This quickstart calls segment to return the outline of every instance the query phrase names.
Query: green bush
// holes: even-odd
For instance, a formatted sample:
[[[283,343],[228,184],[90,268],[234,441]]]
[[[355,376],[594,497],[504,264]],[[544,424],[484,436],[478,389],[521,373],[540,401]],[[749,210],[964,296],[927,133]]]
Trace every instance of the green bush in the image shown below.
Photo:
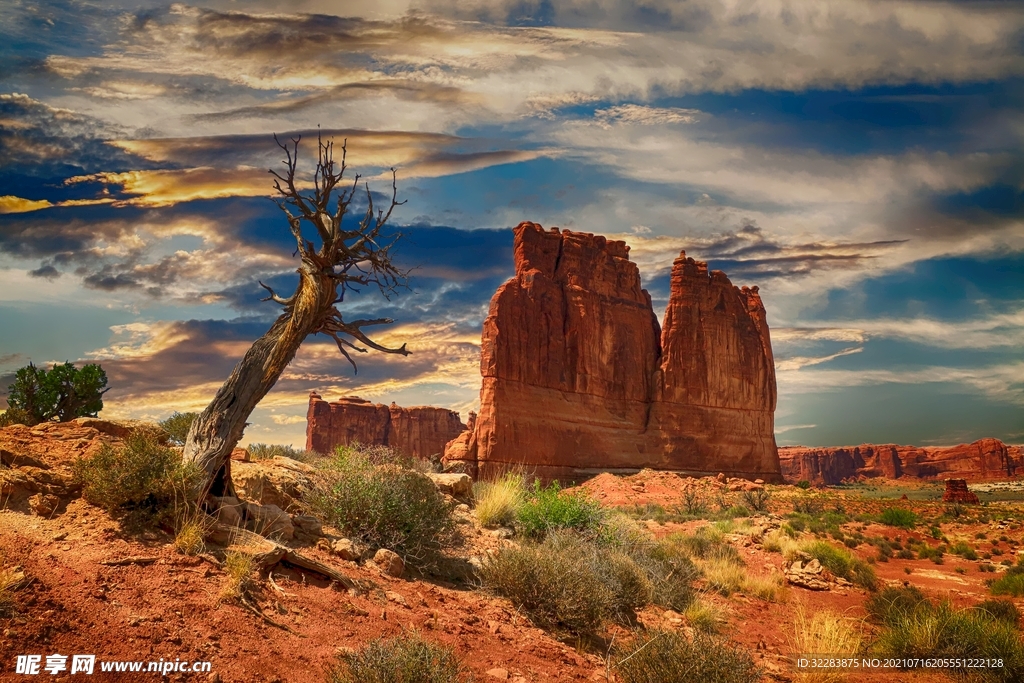
[[[1003,668],[980,669],[954,668],[945,671],[961,677],[973,676],[979,679],[995,681],[1020,681],[1024,676],[1024,645],[1016,628],[979,609],[957,610],[946,602],[935,605],[924,601],[911,612],[897,616],[882,629],[873,648],[882,656],[898,658],[957,658],[1002,659]]]
[[[599,503],[580,492],[573,493],[562,491],[557,481],[544,488],[536,480],[530,497],[519,509],[517,517],[517,527],[521,535],[533,539],[542,539],[551,531],[568,529],[587,534],[596,533],[600,526],[603,514]]]
[[[624,683],[677,683],[683,681],[699,681],[703,683],[752,683],[761,680],[761,672],[747,651],[726,641],[698,631],[690,638],[677,631],[652,630],[638,633],[627,647],[617,650],[615,667]]]
[[[251,443],[247,448],[252,460],[256,461],[267,460],[280,456],[303,462],[311,463],[316,462],[326,457],[316,452],[297,449],[289,445],[279,444]]]
[[[891,507],[883,510],[880,517],[880,522],[886,525],[901,528],[911,529],[915,527],[917,523],[917,516],[913,511],[902,508],[895,508]]]
[[[952,545],[949,550],[953,554],[958,555],[968,560],[977,560],[978,556],[975,550],[969,546],[965,541],[959,541]]]
[[[989,599],[978,604],[976,608],[988,614],[996,620],[1009,624],[1015,628],[1019,628],[1021,613],[1014,603],[1008,600],[1002,599]]]
[[[877,580],[873,569],[865,562],[853,556],[848,550],[834,546],[824,541],[814,541],[803,549],[817,560],[834,575],[841,577],[870,590],[874,590],[877,584]]]
[[[911,585],[899,587],[887,587],[869,597],[865,604],[865,608],[871,618],[880,623],[891,624],[913,613],[919,606],[929,604],[929,598],[918,588]]]
[[[799,489],[807,490],[811,487],[811,483],[807,480],[799,480],[796,485]]]
[[[184,445],[190,428],[195,419],[200,415],[195,412],[188,412],[184,413],[175,411],[167,418],[158,424],[168,433],[171,443],[178,445]]]
[[[1009,569],[990,584],[990,590],[993,595],[1009,595],[1015,597],[1024,597],[1024,567],[1017,565]]]
[[[62,422],[85,416],[96,416],[103,407],[102,396],[106,392],[107,376],[98,364],[87,364],[78,369],[69,361],[62,365],[54,364],[50,371],[35,366],[31,363],[16,372],[14,383],[9,386],[7,400],[10,407],[21,411],[19,415],[27,417],[25,424],[32,425],[55,419]]]
[[[12,425],[18,424],[25,425],[30,425],[34,423],[31,415],[26,411],[16,408],[9,408],[0,415],[0,428],[6,427]]]
[[[724,534],[713,526],[705,526],[697,529],[694,533],[689,535],[681,534],[670,536],[666,542],[677,544],[691,556],[703,560],[724,560],[736,564],[742,565],[743,561],[735,547],[725,541]]]
[[[195,499],[196,487],[203,481],[202,473],[196,466],[183,464],[179,454],[157,442],[151,435],[137,432],[130,435],[120,448],[104,444],[95,455],[75,461],[73,468],[75,480],[82,484],[82,495],[89,502],[124,520],[130,527],[169,523],[172,517]]]
[[[328,683],[459,683],[473,679],[453,648],[425,640],[416,631],[393,638],[378,638],[357,651],[340,656],[337,664],[328,670]]]
[[[454,509],[424,474],[392,465],[375,465],[356,451],[339,451],[335,457],[324,461],[314,476],[306,501],[317,515],[349,537],[373,548],[384,548],[394,551],[414,566],[423,566],[436,558],[436,552],[453,542],[455,537]]]

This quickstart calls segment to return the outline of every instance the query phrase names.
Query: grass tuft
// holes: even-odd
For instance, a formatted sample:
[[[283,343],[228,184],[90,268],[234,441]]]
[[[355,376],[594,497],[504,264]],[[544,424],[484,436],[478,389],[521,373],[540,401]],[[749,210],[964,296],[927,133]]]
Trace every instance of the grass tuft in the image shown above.
[[[426,641],[416,631],[392,638],[380,638],[371,642],[359,650],[340,656],[337,664],[329,669],[327,679],[328,683],[461,683],[472,678],[452,647]]]
[[[856,622],[828,610],[819,611],[809,618],[801,605],[797,610],[794,625],[793,648],[795,653],[803,654],[847,656],[859,653],[862,648],[862,639],[860,630]],[[818,670],[800,672],[796,678],[803,683],[837,683],[845,679],[845,672],[841,671]]]
[[[903,508],[898,508],[891,507],[883,509],[880,518],[881,523],[890,526],[909,529],[914,528],[918,522],[917,516],[913,511]]]
[[[475,513],[481,525],[488,527],[511,525],[515,520],[526,499],[526,493],[524,485],[524,478],[520,473],[504,473],[498,480],[491,482],[478,482],[474,487]]]
[[[651,630],[637,633],[629,645],[617,651],[615,659],[615,667],[624,683],[676,683],[682,681],[700,681],[704,683],[753,683],[761,679],[761,672],[755,664],[749,652],[724,640],[698,631],[690,638],[678,632],[672,631]]]
[[[255,587],[255,557],[251,554],[237,549],[229,549],[225,555],[225,560],[223,568],[227,575],[227,581],[221,591],[220,598],[224,600],[243,599],[249,595]]]
[[[557,481],[544,488],[536,480],[529,498],[519,509],[517,517],[517,527],[523,537],[540,540],[551,531],[567,529],[586,534],[596,533],[602,522],[603,512],[598,502],[590,498],[583,492],[571,492],[562,491]]]

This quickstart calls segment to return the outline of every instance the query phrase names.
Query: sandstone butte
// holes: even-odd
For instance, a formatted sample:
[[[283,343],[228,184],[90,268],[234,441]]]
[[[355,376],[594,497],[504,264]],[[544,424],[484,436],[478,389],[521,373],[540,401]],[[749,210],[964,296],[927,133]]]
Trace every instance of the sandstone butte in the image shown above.
[[[501,286],[492,298],[482,335],[480,411],[472,428],[446,447],[445,462],[484,478],[518,465],[544,478],[579,479],[601,472],[634,472],[645,467],[697,476],[724,474],[743,478],[782,481],[773,428],[776,390],[773,358],[764,308],[756,288],[735,288],[725,274],[681,253],[672,267],[670,298],[661,329],[636,265],[629,260],[629,247],[622,241],[524,222],[514,229],[515,276]]]
[[[404,408],[393,403],[389,406],[377,404],[355,397],[345,397],[333,402],[324,401],[316,392],[310,392],[307,418],[307,449],[330,454],[337,446],[355,444],[389,446],[412,457],[428,459],[443,453],[446,444],[468,428],[461,421],[457,412],[442,408],[424,406]]]
[[[1008,446],[995,438],[985,438],[971,443],[948,447],[897,446],[892,444],[813,448],[800,446],[779,448],[780,463],[784,477],[791,482],[806,480],[813,484],[829,485],[862,478],[879,478],[899,479],[903,477],[927,479],[960,478],[971,480],[1002,480],[1024,473],[1024,453],[1020,446]]]

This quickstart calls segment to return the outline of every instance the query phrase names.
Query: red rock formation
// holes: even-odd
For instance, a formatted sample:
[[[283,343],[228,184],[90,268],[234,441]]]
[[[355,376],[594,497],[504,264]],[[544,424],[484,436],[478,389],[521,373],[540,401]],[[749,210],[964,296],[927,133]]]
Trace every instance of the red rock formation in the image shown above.
[[[965,479],[947,479],[945,482],[945,489],[943,497],[943,502],[955,502],[969,504],[980,504],[978,496],[969,490]]]
[[[792,482],[806,480],[816,484],[834,484],[853,479],[883,477],[893,479],[904,477],[931,479],[953,475],[970,480],[1003,479],[1015,476],[1024,463],[1020,448],[1007,446],[997,439],[985,438],[972,443],[949,447],[925,447],[888,445],[864,445],[853,447],[810,448],[799,446],[778,448],[783,477]]]
[[[325,402],[316,392],[311,392],[307,417],[307,449],[329,454],[338,446],[357,442],[366,445],[385,445],[417,458],[425,458],[442,453],[446,444],[466,429],[456,412],[442,408],[424,407],[402,408],[393,403],[389,406],[377,404],[355,397],[344,397],[333,403]]]
[[[780,480],[773,430],[775,399],[774,371],[764,310],[756,290],[737,289],[720,271],[708,275],[706,265],[682,256],[674,263],[665,331],[661,330],[636,265],[628,260],[629,247],[622,241],[523,223],[515,229],[515,276],[497,290],[483,327],[481,409],[474,428],[448,445],[445,461],[462,463],[472,472],[484,475],[520,464],[543,476],[569,478],[610,470],[634,471],[647,467],[704,475],[722,472],[752,478]]]

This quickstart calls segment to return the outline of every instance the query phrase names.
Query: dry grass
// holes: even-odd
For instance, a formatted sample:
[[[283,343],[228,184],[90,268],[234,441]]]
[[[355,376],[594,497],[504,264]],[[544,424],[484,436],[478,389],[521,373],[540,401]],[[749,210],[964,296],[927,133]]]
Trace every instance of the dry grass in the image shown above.
[[[193,556],[201,554],[205,549],[205,537],[210,529],[210,523],[205,515],[199,511],[195,511],[179,520],[176,526],[174,545],[177,550],[186,555]]]
[[[491,527],[503,525],[510,525],[514,522],[519,511],[526,499],[525,485],[523,476],[518,473],[511,472],[503,475],[497,480],[493,482],[480,482],[473,488],[476,501],[475,510],[479,522],[486,527]]]
[[[779,528],[765,534],[763,541],[763,548],[768,552],[774,552],[782,554],[787,561],[792,561],[796,559],[800,548],[799,542],[792,538]]]
[[[0,556],[0,617],[9,616],[14,610],[14,593],[15,587],[21,579],[22,575],[15,571],[13,567],[3,567],[3,561],[4,557]]]
[[[704,578],[709,587],[726,597],[733,593],[742,591],[748,579],[746,568],[727,559],[715,558],[699,563]]]
[[[773,572],[767,575],[756,575],[748,574],[746,577],[742,587],[742,592],[762,600],[769,602],[782,602],[784,595],[784,579],[781,573]]]
[[[241,599],[252,590],[255,584],[254,576],[256,567],[254,555],[240,550],[231,549],[226,552],[223,568],[227,575],[227,581],[220,594],[222,600]]]
[[[691,627],[705,633],[717,633],[725,621],[725,616],[721,609],[702,596],[698,596],[691,603],[684,612],[684,616]]]
[[[857,621],[826,610],[820,611],[809,618],[802,604],[797,610],[794,624],[793,653],[821,655],[850,655],[859,653],[862,647],[862,637]],[[819,670],[798,673],[795,678],[803,683],[837,683],[845,680],[846,674],[842,671]]]

